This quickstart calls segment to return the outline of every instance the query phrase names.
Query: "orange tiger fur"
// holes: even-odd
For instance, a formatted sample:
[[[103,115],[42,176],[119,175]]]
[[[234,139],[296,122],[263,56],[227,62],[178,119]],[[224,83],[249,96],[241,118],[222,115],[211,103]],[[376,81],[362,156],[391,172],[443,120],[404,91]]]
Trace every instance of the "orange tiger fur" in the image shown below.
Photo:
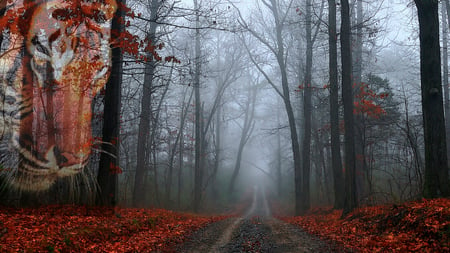
[[[105,84],[109,76],[110,66],[110,22],[116,10],[115,0],[65,0],[31,1],[15,1],[8,12],[18,14],[15,20],[20,22],[16,29],[13,23],[9,29],[8,48],[4,51],[0,51],[0,80],[2,100],[0,104],[3,113],[0,117],[0,137],[7,138],[9,149],[18,154],[15,163],[7,163],[8,157],[3,157],[0,162],[12,167],[9,174],[12,185],[21,190],[36,191],[48,189],[58,178],[77,174],[86,166],[91,150],[91,103],[93,98]],[[26,12],[21,12],[25,6]]]

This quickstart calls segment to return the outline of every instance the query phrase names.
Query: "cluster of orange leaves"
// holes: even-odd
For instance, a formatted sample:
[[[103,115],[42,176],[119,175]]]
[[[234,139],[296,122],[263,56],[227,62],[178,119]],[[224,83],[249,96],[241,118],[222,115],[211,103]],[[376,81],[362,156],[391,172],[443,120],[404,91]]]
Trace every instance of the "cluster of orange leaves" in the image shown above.
[[[122,18],[117,19],[121,24],[125,25],[125,30],[120,32],[112,30],[112,36],[117,37],[114,44],[121,48],[124,52],[129,54],[135,57],[137,63],[150,61],[153,60],[158,61],[162,61],[163,59],[157,51],[157,50],[161,50],[165,47],[164,43],[155,44],[147,38],[142,39],[138,36],[131,33],[127,28],[131,25],[130,20],[126,21]],[[129,7],[122,3],[119,3],[118,7],[125,12],[126,17],[130,19],[141,18],[141,13],[136,13]],[[182,63],[179,59],[174,56],[166,56],[164,59],[165,62]]]
[[[358,93],[355,95],[354,108],[353,114],[366,114],[368,117],[378,119],[381,115],[385,115],[386,111],[379,105],[375,103],[375,99],[384,99],[390,95],[387,93],[383,93],[377,94],[367,86],[369,85],[361,82]]]
[[[337,242],[348,248],[353,249],[359,252],[450,252],[450,199],[436,199],[411,202],[400,205],[390,205],[367,207],[361,208],[354,211],[341,220],[342,211],[329,208],[319,208],[311,210],[307,215],[295,217],[281,217],[284,221],[298,225],[309,232],[317,235],[326,240]]]
[[[0,252],[146,252],[155,251],[172,252],[174,246],[184,240],[192,232],[212,222],[225,218],[225,216],[219,216],[209,217],[183,213],[178,213],[161,209],[139,209],[109,208],[78,206],[53,206],[20,209],[16,208],[0,208]]]

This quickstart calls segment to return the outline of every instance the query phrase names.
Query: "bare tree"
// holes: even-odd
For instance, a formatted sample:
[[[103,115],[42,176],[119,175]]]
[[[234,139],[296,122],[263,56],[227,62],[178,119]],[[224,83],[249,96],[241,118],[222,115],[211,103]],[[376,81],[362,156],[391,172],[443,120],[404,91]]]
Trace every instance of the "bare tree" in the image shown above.
[[[256,61],[249,48],[247,46],[247,50],[249,53],[250,59],[256,67],[278,94],[282,97],[288,117],[289,126],[291,137],[291,143],[294,161],[295,201],[295,212],[297,215],[301,213],[301,196],[302,192],[301,183],[302,165],[301,161],[300,148],[298,140],[298,136],[293,108],[291,103],[287,69],[286,64],[286,60],[287,54],[284,42],[283,33],[286,23],[287,11],[283,12],[280,9],[280,1],[276,0],[261,0],[262,4],[267,7],[271,14],[274,22],[275,28],[274,42],[272,43],[265,37],[250,27],[239,12],[240,17],[239,21],[242,27],[248,31],[255,38],[261,43],[268,48],[276,59],[281,76],[281,91],[277,86],[273,80],[269,76],[264,69],[261,68]],[[289,0],[286,10],[289,10],[293,0]]]
[[[151,98],[154,75],[157,63],[150,52],[148,52],[147,56],[149,60],[145,64],[143,89],[143,93],[141,103],[141,111],[139,125],[137,152],[137,161],[133,199],[134,205],[140,207],[144,206],[145,196],[145,183],[144,181],[148,164],[146,161],[149,153],[148,141],[150,129],[151,107]],[[162,4],[162,0],[152,0],[149,7],[150,11],[150,26],[147,32],[147,42],[155,45],[156,41],[156,30],[158,25],[157,21],[159,8]]]

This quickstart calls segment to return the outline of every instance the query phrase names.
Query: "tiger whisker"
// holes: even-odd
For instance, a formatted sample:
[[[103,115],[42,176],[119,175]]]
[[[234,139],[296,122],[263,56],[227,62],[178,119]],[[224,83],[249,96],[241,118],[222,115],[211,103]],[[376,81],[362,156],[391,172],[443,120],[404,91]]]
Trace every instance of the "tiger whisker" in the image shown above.
[[[104,153],[110,156],[115,159],[117,159],[117,156],[109,152],[102,149],[100,149],[92,148],[92,151],[95,151],[100,153]]]

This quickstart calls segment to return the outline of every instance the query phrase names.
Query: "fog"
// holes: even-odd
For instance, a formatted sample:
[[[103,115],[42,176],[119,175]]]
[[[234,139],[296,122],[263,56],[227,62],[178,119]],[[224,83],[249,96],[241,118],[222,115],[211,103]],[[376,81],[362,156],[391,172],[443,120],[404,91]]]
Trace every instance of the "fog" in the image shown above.
[[[120,72],[114,72],[114,57],[109,78],[120,80],[120,91],[113,103],[106,105],[109,83],[97,94],[92,94],[92,115],[91,124],[92,140],[102,140],[89,142],[90,158],[81,173],[45,173],[45,185],[26,186],[32,179],[14,180],[21,175],[19,158],[11,158],[10,152],[27,148],[11,148],[11,134],[1,134],[2,202],[11,204],[54,203],[93,203],[104,184],[113,186],[108,199],[119,206],[136,207],[156,207],[205,213],[218,213],[235,209],[250,199],[256,186],[268,196],[270,205],[281,206],[293,214],[297,205],[303,204],[307,207],[335,205],[338,190],[333,173],[330,110],[329,34],[328,27],[329,1],[319,0],[238,0],[149,1],[127,0],[128,11],[122,32]],[[411,1],[355,1],[350,2],[353,92],[356,150],[356,195],[360,203],[371,204],[410,200],[419,197],[423,190],[425,159],[422,114],[420,72],[419,27],[416,8]],[[338,144],[344,167],[337,173],[345,174],[344,123],[340,35],[340,4],[337,4],[338,94]],[[10,30],[2,30],[0,58],[2,66],[7,64],[8,49],[12,44]],[[50,146],[51,153],[31,150],[41,156],[34,164],[52,157],[59,164],[65,151]],[[114,170],[106,183],[98,179],[102,170],[101,154],[109,155],[107,162]],[[111,105],[120,105],[120,122],[105,116]],[[105,140],[105,126],[118,125],[120,130],[112,139]],[[1,67],[1,85],[7,84],[7,73],[13,73],[6,67]],[[0,130],[8,129],[8,118],[1,122]],[[42,30],[40,35],[51,46],[50,40]],[[445,8],[439,15],[442,23],[446,18]],[[106,151],[104,143],[109,143],[116,148]],[[6,170],[10,167],[19,167],[19,173]],[[59,103],[48,101],[56,111]],[[6,96],[8,89],[2,88],[2,97]],[[112,40],[121,40],[112,32]]]

